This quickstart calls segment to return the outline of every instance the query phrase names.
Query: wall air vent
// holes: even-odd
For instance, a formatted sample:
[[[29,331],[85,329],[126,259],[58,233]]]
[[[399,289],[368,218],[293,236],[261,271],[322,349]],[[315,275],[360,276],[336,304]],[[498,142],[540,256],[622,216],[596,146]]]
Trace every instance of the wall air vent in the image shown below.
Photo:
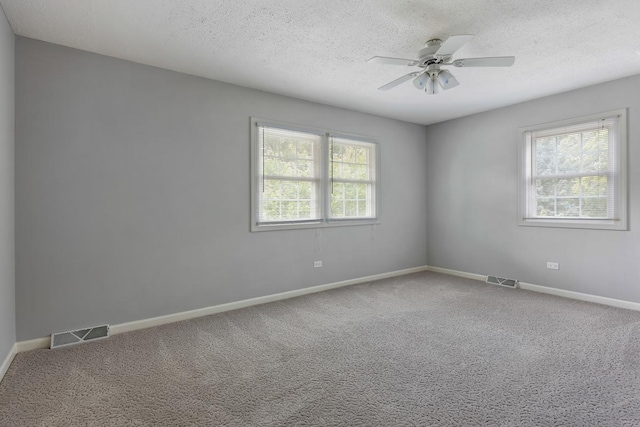
[[[487,276],[486,283],[489,283],[498,285],[511,288],[516,288],[518,284],[518,280],[498,277],[496,276]]]
[[[79,344],[90,341],[106,338],[110,336],[110,332],[109,325],[102,325],[89,328],[63,332],[52,334],[50,347],[51,349],[63,347],[71,345]]]

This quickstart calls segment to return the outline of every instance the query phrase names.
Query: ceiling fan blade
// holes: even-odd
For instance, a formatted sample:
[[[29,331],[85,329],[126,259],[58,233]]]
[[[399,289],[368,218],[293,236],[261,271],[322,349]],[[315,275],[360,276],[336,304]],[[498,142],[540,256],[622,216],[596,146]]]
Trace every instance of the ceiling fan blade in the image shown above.
[[[437,51],[434,56],[442,58],[451,56],[461,47],[475,37],[472,35],[455,35],[448,38]]]
[[[515,60],[515,56],[506,56],[504,57],[495,57],[473,58],[460,59],[454,60],[452,64],[456,67],[508,67],[514,64]]]
[[[421,71],[416,71],[418,72],[413,72],[403,76],[397,79],[378,88],[378,90],[388,90],[393,88],[415,77],[421,73]]]
[[[391,65],[395,65],[414,66],[418,64],[419,60],[388,57],[375,56],[371,58],[366,62],[375,63]]]

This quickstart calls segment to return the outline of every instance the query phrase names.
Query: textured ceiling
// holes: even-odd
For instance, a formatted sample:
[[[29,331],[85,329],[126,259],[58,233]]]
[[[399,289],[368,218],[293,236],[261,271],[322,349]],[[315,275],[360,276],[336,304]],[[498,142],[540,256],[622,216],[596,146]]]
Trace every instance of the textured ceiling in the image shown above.
[[[84,50],[272,92],[424,124],[432,123],[622,77],[640,73],[640,0],[227,0],[0,0],[16,34]],[[377,91],[378,87],[412,70],[407,67],[365,63],[373,55],[413,58],[427,39],[455,34],[476,34],[475,38],[456,53],[455,58],[514,55],[517,61],[512,68],[451,68],[461,86],[434,96],[426,95],[414,88],[410,81],[390,91]]]

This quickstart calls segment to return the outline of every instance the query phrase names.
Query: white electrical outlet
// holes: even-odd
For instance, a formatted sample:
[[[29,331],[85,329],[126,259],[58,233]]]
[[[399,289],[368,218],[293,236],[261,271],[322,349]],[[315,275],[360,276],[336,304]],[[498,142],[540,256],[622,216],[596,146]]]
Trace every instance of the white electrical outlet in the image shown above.
[[[559,263],[555,262],[547,262],[547,267],[548,269],[559,270]]]
[[[314,261],[314,265],[313,263],[314,268],[318,268],[322,267],[322,261]]]

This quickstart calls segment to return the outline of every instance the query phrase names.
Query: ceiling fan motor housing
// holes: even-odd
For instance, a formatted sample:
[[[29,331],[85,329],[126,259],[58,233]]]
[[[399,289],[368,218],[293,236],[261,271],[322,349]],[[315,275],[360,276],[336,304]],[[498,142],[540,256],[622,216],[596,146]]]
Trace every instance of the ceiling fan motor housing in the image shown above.
[[[444,57],[436,57],[435,55],[438,50],[442,47],[442,40],[438,39],[431,39],[425,43],[425,48],[421,49],[418,53],[419,62],[417,66],[424,68],[429,66],[433,64],[439,64],[447,61],[452,58],[450,56]]]

